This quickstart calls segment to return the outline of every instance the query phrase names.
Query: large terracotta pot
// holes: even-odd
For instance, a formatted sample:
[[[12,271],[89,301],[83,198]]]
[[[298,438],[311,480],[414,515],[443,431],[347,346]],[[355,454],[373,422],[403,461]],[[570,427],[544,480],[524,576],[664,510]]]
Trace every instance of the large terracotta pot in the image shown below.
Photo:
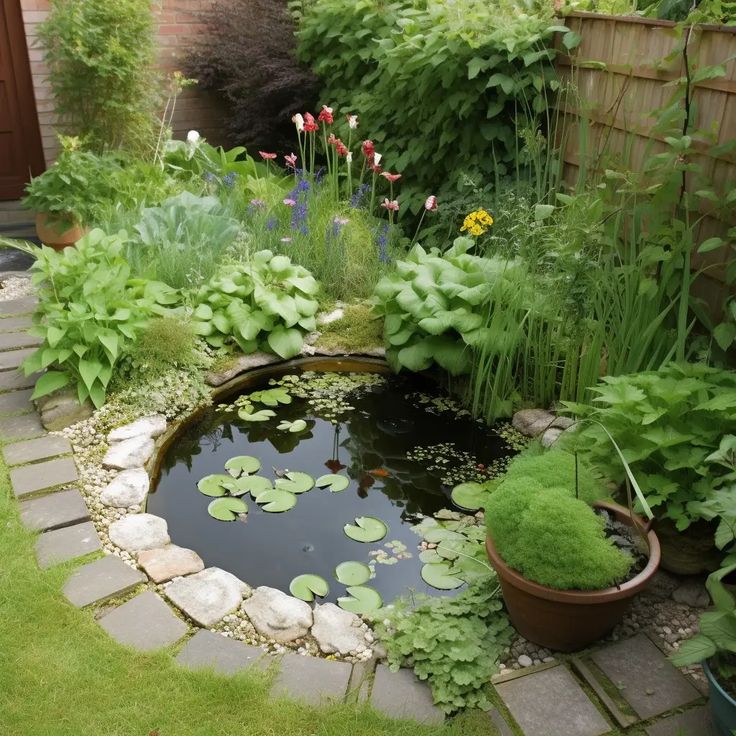
[[[498,576],[505,603],[513,625],[529,641],[553,650],[567,652],[581,649],[603,636],[619,623],[635,595],[645,587],[659,566],[660,548],[656,534],[650,530],[646,535],[649,552],[649,562],[638,575],[621,585],[596,591],[558,590],[532,582],[510,567],[501,559],[489,535],[486,542],[488,557]],[[625,507],[608,503],[595,503],[596,507],[608,510],[620,521],[630,526],[637,525],[644,530],[644,521],[638,516],[632,517]]]
[[[61,250],[66,247],[72,246],[85,234],[86,230],[72,218],[67,218],[47,213],[37,213],[36,218],[36,231],[39,239],[43,244],[51,247],[56,250]]]

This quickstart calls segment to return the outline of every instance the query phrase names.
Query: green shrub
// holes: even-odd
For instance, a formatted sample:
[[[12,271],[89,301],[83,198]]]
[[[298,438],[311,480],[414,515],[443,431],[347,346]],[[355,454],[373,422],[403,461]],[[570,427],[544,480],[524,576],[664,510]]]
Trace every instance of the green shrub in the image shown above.
[[[97,151],[123,146],[138,151],[152,149],[156,102],[155,85],[152,70],[155,57],[153,16],[149,0],[51,0],[51,12],[39,29],[57,110],[66,131],[83,139],[85,144]]]
[[[344,316],[319,328],[322,333],[316,346],[327,348],[340,348],[350,352],[358,353],[382,345],[382,334],[383,328],[382,321],[373,314],[370,306],[364,303],[347,305],[344,310]]]
[[[167,367],[187,367],[196,363],[197,338],[191,323],[175,316],[166,316],[151,321],[142,332],[131,352],[131,357],[140,363],[148,366],[154,371]]]

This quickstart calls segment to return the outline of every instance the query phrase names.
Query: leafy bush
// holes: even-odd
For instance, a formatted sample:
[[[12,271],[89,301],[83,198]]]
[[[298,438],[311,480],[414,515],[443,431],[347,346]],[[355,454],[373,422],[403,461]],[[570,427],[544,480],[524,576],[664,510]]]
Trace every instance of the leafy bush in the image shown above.
[[[97,408],[102,405],[117,362],[132,345],[151,317],[167,313],[166,306],[176,301],[176,293],[165,284],[130,279],[130,269],[124,256],[124,244],[121,235],[108,236],[98,228],[83,237],[74,247],[57,252],[49,248],[41,248],[32,267],[34,284],[38,287],[39,304],[34,316],[33,333],[43,338],[43,344],[22,364],[27,374],[49,367],[58,369],[45,373],[37,382],[33,397],[37,398],[70,384],[76,387],[80,402],[90,398]]]
[[[142,152],[152,146],[156,104],[155,85],[152,70],[155,57],[153,17],[149,0],[51,0],[51,12],[39,29],[57,111],[66,130],[82,138],[85,144],[97,151],[123,146]]]
[[[545,114],[551,90],[556,89],[551,43],[556,31],[565,31],[564,44],[571,48],[578,39],[563,26],[554,26],[552,5],[535,4],[533,11],[525,12],[509,1],[491,4],[480,0],[463,0],[453,3],[431,0],[383,2],[379,0],[319,0],[305,5],[298,34],[300,58],[310,63],[325,85],[322,97],[346,110],[360,111],[374,131],[381,150],[409,180],[405,195],[417,194],[422,187],[450,187],[455,181],[459,161],[468,172],[496,176],[513,167],[518,146],[516,116]],[[414,197],[413,210],[418,212],[422,199]]]
[[[415,601],[400,600],[391,607],[381,610],[382,621],[376,627],[382,642],[386,647],[389,665],[394,671],[403,665],[411,666],[420,679],[427,680],[432,690],[434,702],[448,714],[463,708],[480,708],[486,710],[491,706],[486,689],[491,676],[498,671],[498,664],[511,640],[513,631],[504,613],[491,575],[486,577],[454,597],[439,597],[426,599],[417,605]]]
[[[288,150],[294,129],[289,120],[296,111],[314,108],[318,91],[318,81],[309,69],[297,61],[295,53],[294,24],[284,0],[217,0],[204,17],[207,29],[189,59],[187,71],[198,80],[200,88],[212,90],[224,96],[230,110],[227,128],[233,141],[260,148]]]
[[[196,333],[204,337],[211,346],[218,348],[234,343],[246,354],[260,349],[272,351],[284,359],[293,357],[299,353],[303,344],[303,334],[316,329],[315,315],[319,306],[314,297],[319,289],[318,283],[305,268],[291,263],[288,257],[266,250],[255,253],[249,263],[224,266],[197,294],[197,306],[194,312],[194,328]]]
[[[131,359],[139,364],[148,366],[155,372],[161,369],[169,367],[187,367],[196,363],[197,338],[191,323],[175,316],[165,316],[160,318],[152,320],[145,328],[131,351]]]
[[[594,407],[566,402],[567,407],[583,419],[592,419],[597,423],[583,423],[579,432],[570,438],[582,455],[609,477],[623,482],[622,470],[605,431],[610,433],[623,452],[648,503],[662,516],[674,520],[678,529],[683,530],[693,521],[702,517],[700,503],[712,498],[716,489],[734,479],[733,471],[713,458],[724,436],[736,434],[736,374],[699,364],[669,364],[661,370],[604,378],[602,383],[592,389]]]
[[[520,476],[503,482],[491,495],[486,506],[487,527],[499,554],[506,563],[534,582],[561,590],[579,589],[595,590],[607,587],[624,578],[632,563],[631,557],[621,552],[605,537],[603,521],[584,501],[574,498],[567,489],[550,487]]]

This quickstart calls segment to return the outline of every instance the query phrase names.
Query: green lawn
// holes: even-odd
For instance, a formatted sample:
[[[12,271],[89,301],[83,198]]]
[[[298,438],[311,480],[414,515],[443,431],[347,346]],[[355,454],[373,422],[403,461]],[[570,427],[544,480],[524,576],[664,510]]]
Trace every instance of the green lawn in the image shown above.
[[[0,735],[5,736],[150,736],[215,736],[366,735],[426,736],[434,734],[474,736],[493,732],[486,717],[479,713],[456,719],[444,728],[429,728],[383,718],[368,709],[342,705],[318,709],[268,698],[268,682],[261,676],[240,675],[226,678],[210,673],[192,673],[176,666],[169,653],[139,655],[116,644],[97,626],[90,611],[74,609],[59,593],[73,563],[42,572],[36,566],[33,551],[33,537],[20,525],[5,466],[0,463]]]

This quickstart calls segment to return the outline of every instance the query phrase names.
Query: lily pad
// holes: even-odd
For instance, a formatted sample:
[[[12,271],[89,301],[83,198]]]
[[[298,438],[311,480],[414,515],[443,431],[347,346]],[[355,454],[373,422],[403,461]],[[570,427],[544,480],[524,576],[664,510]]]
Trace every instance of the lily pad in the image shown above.
[[[451,590],[460,587],[464,581],[456,575],[452,573],[450,565],[442,562],[430,563],[426,564],[422,567],[421,574],[422,579],[428,584],[433,587],[440,590]]]
[[[451,498],[454,504],[465,511],[476,511],[484,507],[489,497],[489,492],[481,484],[473,482],[465,482],[454,487],[451,493]]]
[[[261,461],[256,457],[245,455],[230,458],[226,463],[224,467],[233,477],[238,478],[244,474],[248,475],[259,472],[261,465]]]
[[[335,569],[334,575],[337,581],[347,586],[361,586],[371,578],[371,568],[365,563],[357,561],[346,561],[339,564]]]
[[[277,479],[275,483],[276,488],[285,491],[295,494],[300,494],[308,491],[313,488],[315,483],[313,477],[305,473],[297,471],[290,471],[285,473],[285,477]]]
[[[220,497],[225,495],[228,491],[237,490],[237,486],[235,481],[231,476],[222,474],[214,474],[203,477],[197,484],[199,491],[205,495],[212,497]]]
[[[302,419],[298,419],[294,421],[283,420],[277,427],[278,429],[283,431],[287,431],[291,433],[298,433],[304,431],[307,427],[307,422]]]
[[[329,592],[329,585],[325,579],[320,576],[313,574],[303,574],[294,578],[291,582],[289,588],[292,595],[304,601],[309,602],[313,601],[316,597],[325,597]]]
[[[347,588],[348,596],[337,598],[337,605],[344,610],[357,614],[364,614],[374,612],[381,608],[383,602],[380,594],[373,588],[366,586],[352,586]]]
[[[271,481],[263,476],[254,475],[242,476],[237,481],[238,490],[237,493],[230,491],[234,495],[241,495],[245,493],[250,493],[253,498],[257,500],[260,494],[273,489],[273,485]]]
[[[251,401],[261,403],[267,406],[274,407],[280,404],[288,404],[292,402],[292,398],[284,388],[277,387],[277,388],[254,392],[248,396]]]
[[[370,543],[379,541],[387,535],[388,531],[387,525],[382,521],[374,517],[364,516],[355,518],[355,525],[347,524],[344,527],[345,534],[351,539],[358,542]]]
[[[230,497],[215,498],[208,506],[208,513],[216,519],[223,521],[234,521],[239,515],[248,513],[248,508],[246,503],[242,499]]]
[[[267,421],[276,415],[276,413],[269,409],[265,409],[253,412],[246,410],[246,408],[241,408],[238,412],[238,416],[245,421],[252,422],[263,422]]]
[[[264,511],[276,513],[288,511],[296,505],[297,499],[294,494],[284,490],[272,489],[259,494],[256,498],[256,502],[261,505]]]
[[[348,487],[350,482],[349,478],[343,475],[335,474],[327,474],[320,477],[315,481],[315,485],[320,488],[329,488],[330,492],[335,493],[343,491]]]

